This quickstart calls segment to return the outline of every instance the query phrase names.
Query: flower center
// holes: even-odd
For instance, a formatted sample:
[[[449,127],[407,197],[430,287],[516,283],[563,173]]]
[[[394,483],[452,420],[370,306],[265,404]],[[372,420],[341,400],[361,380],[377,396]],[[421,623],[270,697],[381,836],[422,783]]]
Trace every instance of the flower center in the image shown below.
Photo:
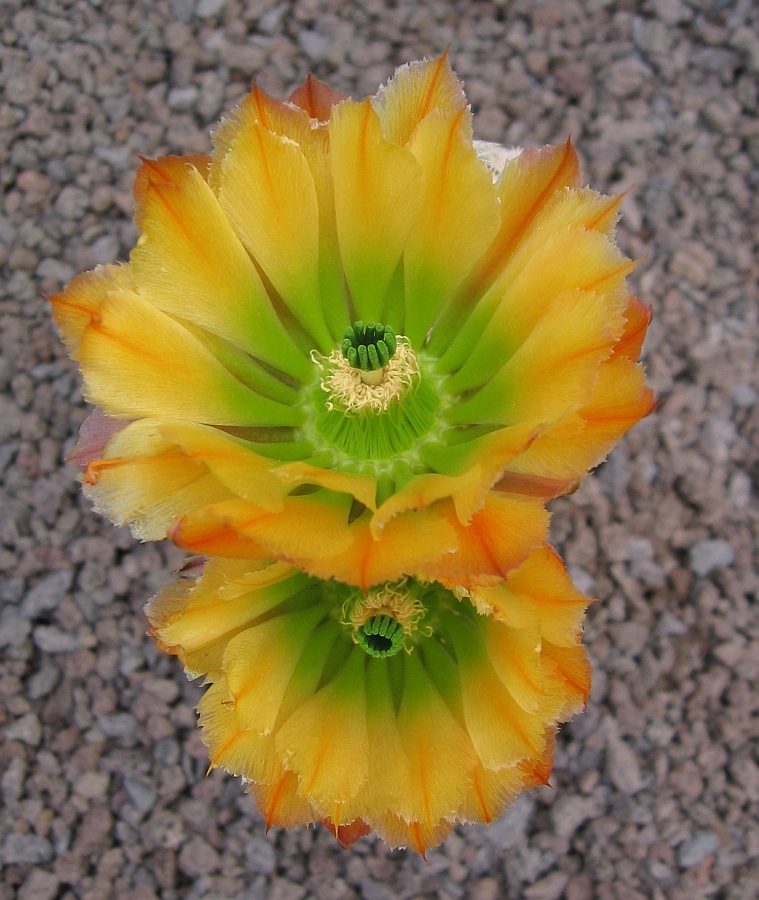
[[[416,582],[405,579],[395,584],[387,584],[366,594],[349,598],[343,608],[343,623],[353,627],[353,640],[374,658],[393,656],[405,646],[407,638],[415,632],[427,611],[418,596],[419,591],[414,589]]]
[[[313,424],[318,444],[340,451],[356,463],[372,460],[393,460],[410,449],[434,427],[440,399],[427,377],[423,377],[416,355],[407,338],[395,335],[391,329],[380,324],[358,322],[347,331],[340,350],[335,350],[326,358],[311,354],[314,361],[323,372],[312,393]]]

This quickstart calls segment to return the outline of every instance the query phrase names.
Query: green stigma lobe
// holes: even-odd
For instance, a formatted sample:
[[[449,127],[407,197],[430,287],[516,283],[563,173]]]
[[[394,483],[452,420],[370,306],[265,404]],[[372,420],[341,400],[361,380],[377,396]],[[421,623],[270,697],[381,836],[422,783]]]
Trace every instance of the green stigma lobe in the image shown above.
[[[402,648],[404,639],[404,631],[398,620],[391,616],[385,614],[371,617],[357,630],[356,637],[359,644],[365,651],[369,655],[376,658],[382,658],[394,656]]]
[[[353,368],[357,368],[363,371],[375,371],[386,366],[397,350],[397,342],[393,329],[380,323],[369,322],[365,325],[360,319],[350,328],[346,329],[342,343],[342,353]]]

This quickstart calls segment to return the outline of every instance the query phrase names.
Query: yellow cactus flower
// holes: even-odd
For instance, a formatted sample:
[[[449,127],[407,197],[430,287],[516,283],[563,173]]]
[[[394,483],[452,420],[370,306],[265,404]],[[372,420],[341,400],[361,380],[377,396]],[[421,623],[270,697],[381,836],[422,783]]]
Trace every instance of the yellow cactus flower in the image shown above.
[[[203,677],[209,686],[197,708],[212,767],[222,767],[245,780],[268,824],[291,826],[323,821],[345,846],[372,829],[393,846],[410,846],[420,852],[442,840],[457,822],[491,822],[521,790],[548,781],[556,725],[584,707],[590,685],[589,668],[581,642],[581,626],[588,600],[574,588],[558,556],[545,545],[497,585],[453,592],[439,583],[406,578],[364,592],[355,587],[315,578],[283,562],[214,559],[206,562],[200,577],[165,587],[146,607],[159,648],[178,656],[191,678]]]
[[[283,103],[255,88],[217,131],[212,155],[144,160],[135,183],[139,239],[127,265],[104,266],[77,278],[51,301],[59,330],[83,372],[85,398],[99,409],[73,458],[86,464],[85,487],[99,509],[143,539],[169,538],[190,551],[233,558],[286,560],[312,575],[366,588],[413,575],[471,588],[507,577],[546,537],[545,501],[571,489],[653,405],[638,358],[649,312],[624,286],[634,264],[621,255],[612,238],[620,200],[583,188],[572,144],[523,151],[495,167],[472,137],[472,115],[445,57],[403,66],[377,95],[358,103],[311,79]]]

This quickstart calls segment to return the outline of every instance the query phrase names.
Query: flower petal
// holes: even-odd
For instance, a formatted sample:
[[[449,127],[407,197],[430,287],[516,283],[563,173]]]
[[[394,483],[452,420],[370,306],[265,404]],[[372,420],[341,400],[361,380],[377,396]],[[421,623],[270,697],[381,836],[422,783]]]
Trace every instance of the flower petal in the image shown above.
[[[247,560],[242,563],[217,560],[210,561],[203,579],[191,589],[180,610],[167,617],[159,614],[162,602],[160,593],[149,605],[147,613],[154,625],[154,634],[166,652],[178,652],[181,647],[181,661],[192,672],[216,676],[222,669],[225,647],[233,637],[252,625],[254,621],[305,587],[308,577],[282,563],[275,563],[255,572],[255,564]],[[238,568],[240,583],[235,591],[224,596],[220,587],[213,580],[214,570],[219,570],[228,577],[233,577],[234,567]]]
[[[93,500],[95,506],[119,525],[130,524],[134,534],[143,540],[158,540],[165,537],[170,523],[175,516],[230,497],[230,493],[209,471],[203,463],[189,458],[170,441],[163,437],[155,422],[142,420],[126,426],[111,438],[104,451],[104,457],[89,463],[84,477],[85,494]]]
[[[447,52],[432,60],[414,61],[399,67],[388,82],[372,100],[372,104],[379,117],[384,138],[403,147],[408,142],[417,126],[427,115],[435,110],[457,113],[467,106],[462,84],[451,69]]]
[[[161,310],[201,326],[296,378],[307,379],[311,377],[311,362],[297,347],[277,316],[256,269],[228,221],[215,195],[197,169],[181,158],[143,160],[134,186],[140,212],[139,222],[141,234],[131,256],[132,269],[138,292]]]
[[[430,343],[430,353],[440,355],[458,332],[462,315],[475,304],[492,285],[539,214],[555,193],[566,187],[580,187],[579,161],[570,140],[564,145],[525,150],[505,167],[498,184],[498,194],[501,201],[501,223],[497,236],[448,309],[437,327]]]
[[[110,291],[102,300],[96,315],[84,331],[79,350],[79,356],[85,381],[85,395],[89,401],[114,417],[134,418],[150,416],[224,425],[298,425],[303,413],[250,391],[232,376],[185,328],[138,295],[128,290]]]
[[[482,583],[483,577],[500,579],[508,576],[511,571],[522,563],[531,551],[545,539],[549,515],[540,503],[533,500],[510,496],[497,496],[491,493],[486,499],[483,507],[474,515],[467,527],[460,524],[453,505],[449,504],[446,516],[458,539],[456,552],[444,554],[421,566],[420,571],[427,578],[440,580],[446,584],[474,585]]]
[[[418,162],[424,178],[423,200],[419,216],[409,237],[404,254],[406,301],[405,332],[414,346],[422,346],[430,327],[497,233],[500,220],[499,204],[490,174],[478,158],[471,141],[470,113],[463,109],[457,112],[432,111],[417,127],[408,145]]]
[[[65,290],[50,297],[54,321],[72,359],[78,360],[81,341],[87,329],[98,316],[100,307],[110,292],[134,291],[131,268],[126,264],[98,266],[92,271],[76,276],[67,286]]]
[[[563,679],[565,686],[565,706],[561,713],[562,720],[566,720],[572,715],[583,711],[587,703],[591,687],[591,668],[583,646],[559,647],[545,640],[542,645],[542,654],[555,664],[559,675]]]
[[[448,419],[455,424],[499,423],[509,425],[526,420],[542,422],[554,419],[567,410],[578,408],[590,399],[603,361],[608,357],[622,330],[622,301],[615,302],[591,292],[577,291],[559,296],[549,308],[520,348],[483,387],[470,398],[451,409]],[[451,380],[451,389],[457,380],[455,375]]]
[[[494,587],[479,588],[478,592],[493,609],[496,618],[515,628],[524,627],[525,622],[533,622],[537,619],[542,639],[560,647],[576,647],[581,640],[581,626],[587,606],[591,601],[575,588],[558,554],[547,544],[531,554],[521,567],[511,573],[506,581]]]
[[[331,557],[313,554],[292,558],[292,562],[314,576],[327,579],[331,578],[366,589],[374,584],[393,581],[427,566],[429,561],[451,552],[457,546],[455,533],[448,521],[437,511],[425,510],[398,515],[386,524],[379,539],[374,539],[368,522],[362,519],[348,526],[352,541],[346,550]]]
[[[276,135],[258,121],[252,121],[238,132],[221,164],[219,201],[243,244],[259,264],[286,305],[323,353],[330,352],[333,342],[324,321],[318,290],[319,276],[319,212],[316,191],[308,163],[298,145],[290,139]]]
[[[337,227],[341,256],[357,319],[365,321],[381,321],[388,287],[418,213],[423,185],[419,165],[410,152],[387,141],[382,135],[378,117],[368,99],[362,103],[347,100],[333,108],[329,129]]]
[[[251,784],[248,789],[255,799],[258,807],[265,819],[267,829],[273,826],[288,828],[312,824],[319,821],[320,817],[311,804],[300,795],[297,774],[287,771],[282,777],[280,781],[273,785]]]
[[[399,813],[407,823],[418,822],[422,827],[433,829],[445,818],[453,816],[469,791],[477,758],[471,742],[466,732],[456,721],[424,669],[417,653],[412,653],[405,660],[405,676],[403,692],[398,718],[399,731],[411,769],[407,792],[403,798]]]
[[[553,496],[567,491],[594,466],[601,462],[623,434],[655,408],[652,392],[646,385],[644,368],[622,356],[615,356],[602,364],[596,384],[589,402],[575,413],[569,414],[542,432],[525,452],[510,462],[504,475],[504,489],[508,489],[512,473],[545,480],[549,493],[556,487]]]
[[[112,418],[105,415],[102,410],[96,408],[88,416],[81,425],[76,446],[66,455],[66,461],[81,466],[85,466],[100,457],[110,439],[117,433],[130,424],[130,420]]]
[[[570,296],[572,292],[594,293],[609,300],[612,315],[616,315],[616,307],[627,302],[623,279],[635,267],[635,263],[621,256],[617,247],[602,233],[580,229],[566,229],[553,222],[544,233],[541,229],[533,230],[511,260],[494,286],[472,313],[438,365],[439,371],[452,372],[460,367],[448,389],[460,392],[484,383],[521,347],[537,324],[561,298]]]
[[[624,313],[626,322],[621,339],[614,349],[613,356],[623,356],[635,363],[641,354],[648,327],[652,318],[652,310],[637,297],[632,296]]]
[[[389,812],[383,816],[372,820],[372,825],[378,836],[392,848],[412,848],[424,858],[427,849],[438,845],[448,837],[453,830],[453,822],[443,819],[431,826],[419,821],[408,822],[399,816]]]
[[[338,809],[356,794],[368,777],[369,748],[366,719],[365,669],[367,657],[360,648],[354,648],[337,676],[297,710],[292,715],[277,732],[275,738],[276,747],[287,765],[299,776],[301,793],[334,822],[342,823]]]
[[[527,713],[515,700],[492,666],[479,629],[464,622],[458,622],[447,630],[455,648],[460,671],[463,706],[466,726],[478,756],[486,768],[497,769],[513,766],[521,760],[533,758],[542,754],[545,738],[545,724],[543,716]],[[533,653],[538,654],[538,649],[533,647]]]
[[[249,628],[230,638],[224,653],[223,668],[229,693],[229,706],[234,709],[238,727],[242,730],[265,734],[271,733],[278,716],[284,695],[299,659],[316,626],[325,614],[325,608],[318,604],[307,609],[275,617]]]
[[[288,97],[288,101],[302,109],[312,118],[322,122],[327,122],[330,117],[332,108],[347,97],[347,96],[335,90],[309,73],[303,83],[294,89]]]

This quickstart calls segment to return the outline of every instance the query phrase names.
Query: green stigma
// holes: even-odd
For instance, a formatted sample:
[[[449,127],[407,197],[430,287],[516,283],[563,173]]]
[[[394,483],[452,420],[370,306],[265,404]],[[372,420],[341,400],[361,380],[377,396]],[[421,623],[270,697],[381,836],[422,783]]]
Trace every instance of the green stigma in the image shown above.
[[[363,321],[357,321],[352,328],[346,329],[342,345],[342,353],[352,367],[365,372],[376,371],[386,366],[396,352],[397,342],[392,328],[379,323],[368,322],[364,327]]]
[[[375,658],[384,658],[394,656],[402,649],[405,633],[401,624],[395,617],[385,614],[381,614],[370,617],[356,632],[356,640],[367,654]]]

